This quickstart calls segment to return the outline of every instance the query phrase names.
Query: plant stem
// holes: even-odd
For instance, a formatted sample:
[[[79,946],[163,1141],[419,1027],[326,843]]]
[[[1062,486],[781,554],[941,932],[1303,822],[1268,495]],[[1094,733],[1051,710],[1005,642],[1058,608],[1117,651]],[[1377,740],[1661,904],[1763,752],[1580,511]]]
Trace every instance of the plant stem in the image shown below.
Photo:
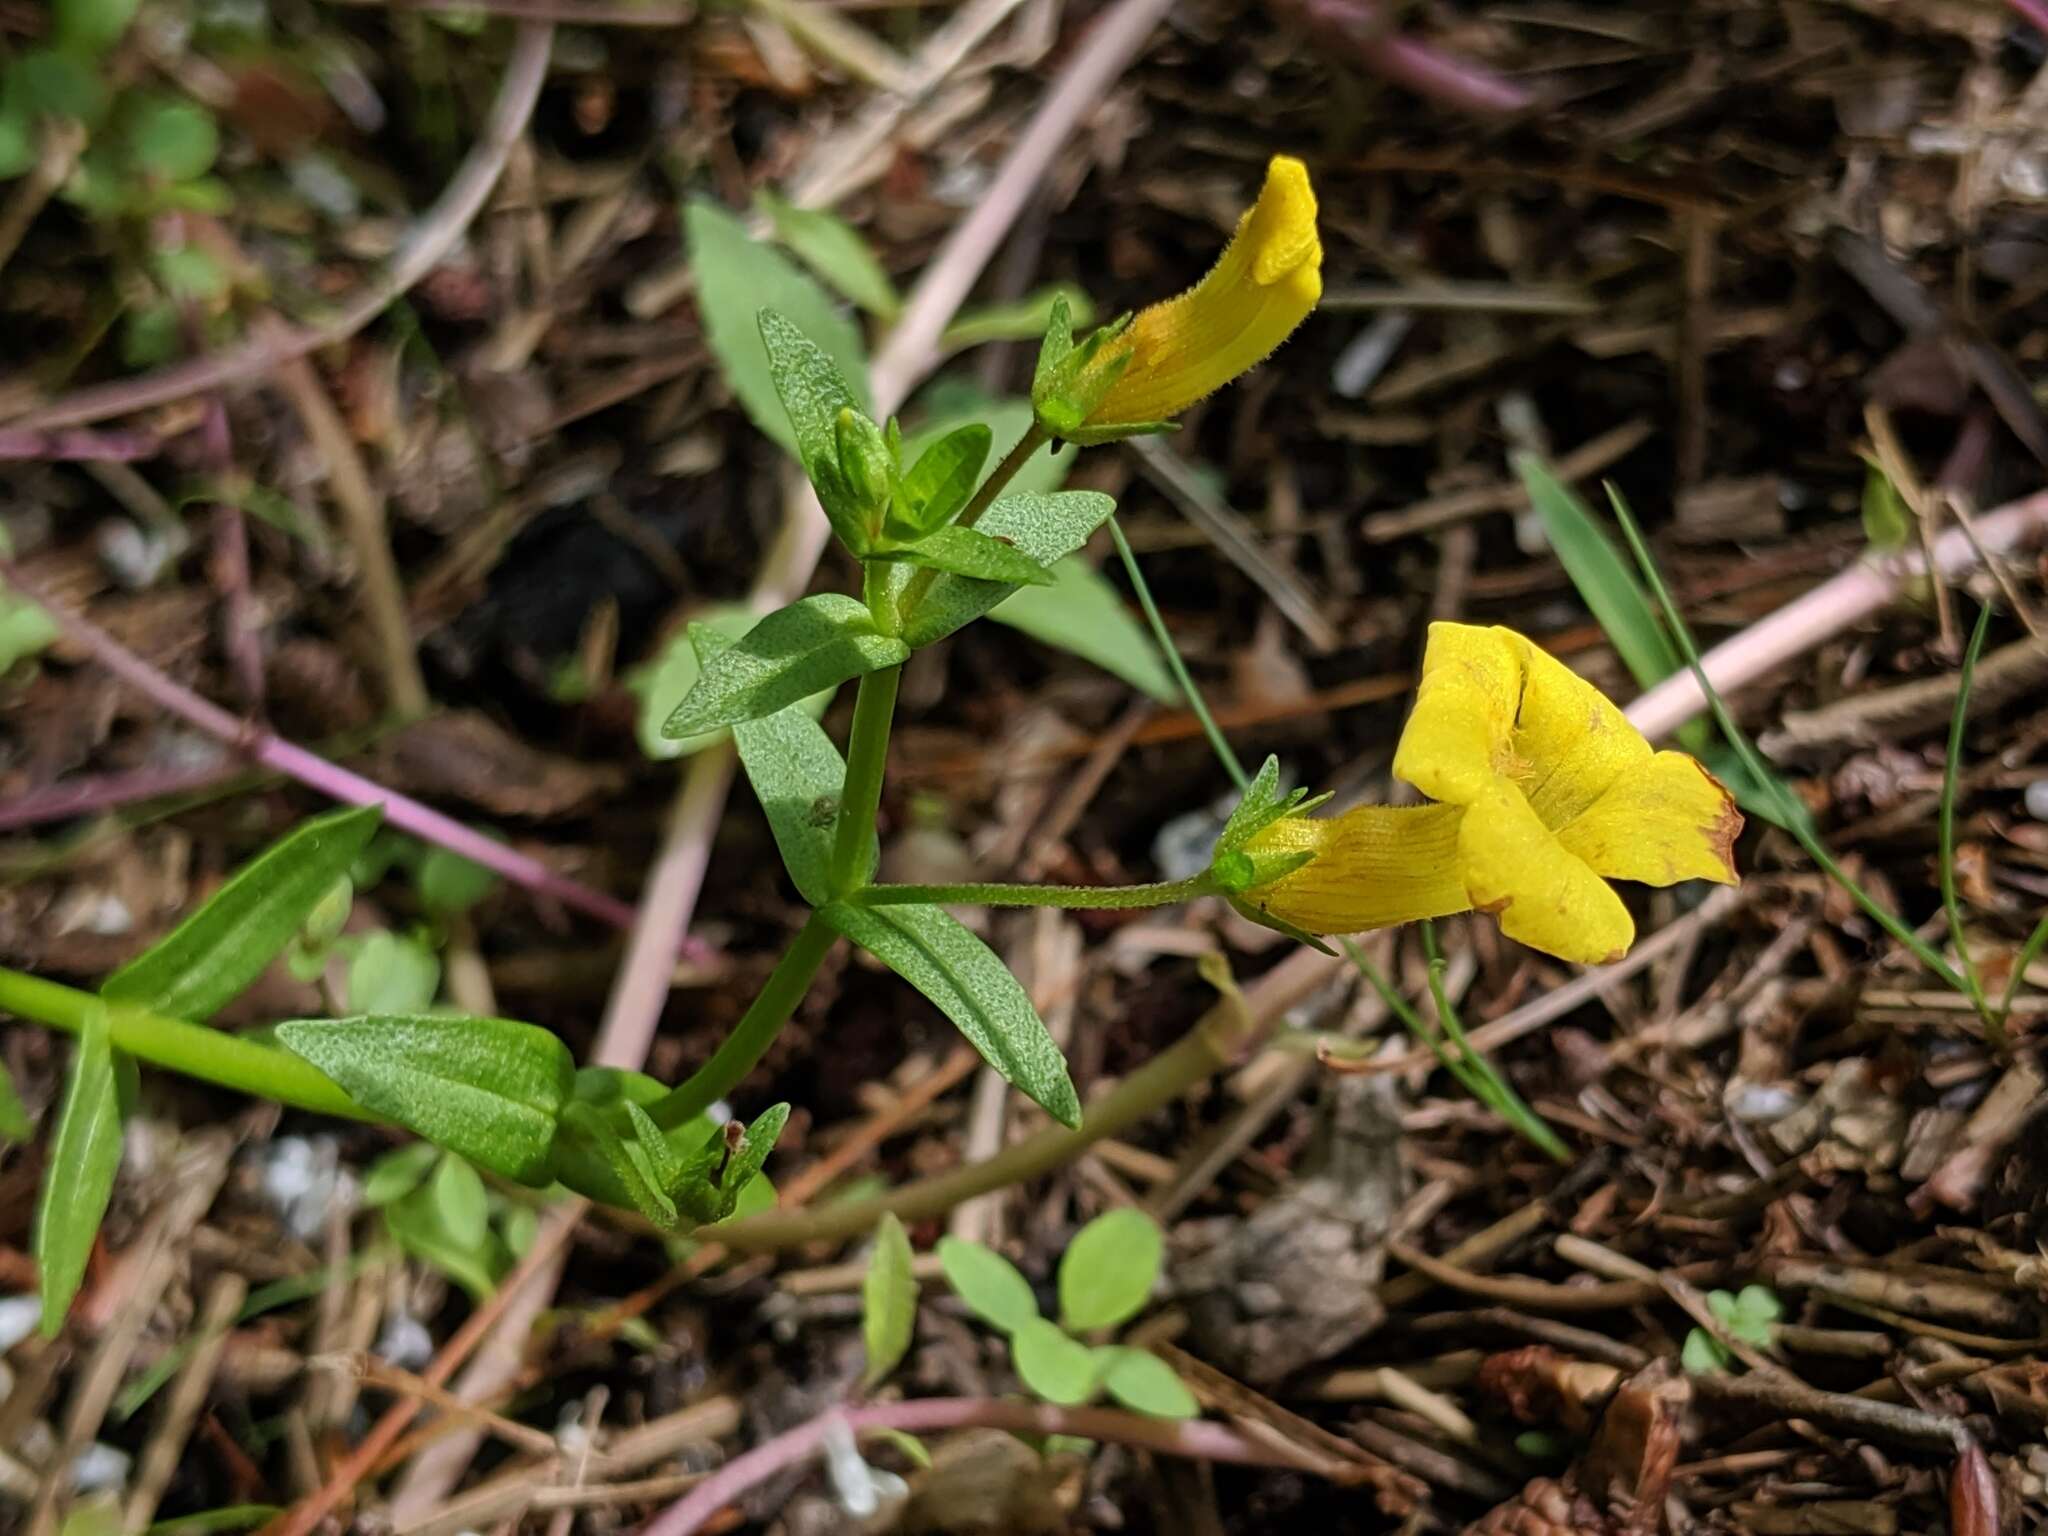
[[[772,1211],[719,1226],[717,1240],[735,1252],[774,1249],[820,1240],[840,1240],[866,1232],[888,1211],[908,1223],[930,1219],[973,1197],[1032,1179],[1068,1163],[1097,1142],[1114,1135],[1246,1055],[1262,1037],[1273,1019],[1257,1017],[1234,990],[1206,1012],[1182,1039],[1134,1071],[1091,1108],[1079,1129],[1053,1127],[1012,1145],[992,1158],[873,1197],[804,1210]]]
[[[732,1091],[752,1070],[801,1001],[836,936],[814,913],[802,928],[736,1026],[706,1064],[647,1111],[663,1130],[671,1130],[695,1118]]]
[[[1250,780],[1233,749],[1227,741],[1191,677],[1151,594],[1135,556],[1116,518],[1113,514],[1107,523],[1149,626],[1189,706],[1199,721],[1214,753],[1241,792],[1248,788]]]
[[[1186,879],[1107,887],[1002,882],[943,885],[881,884],[866,886],[851,898],[856,904],[871,906],[918,904],[1041,907],[1081,910],[1125,910],[1175,905],[1215,893],[1217,888],[1209,871]]]
[[[1827,876],[1838,884],[1880,927],[1917,958],[1933,974],[1960,994],[1968,997],[1967,985],[1934,949],[1851,878],[1809,828],[1806,816],[1739,726],[1706,671],[1695,638],[1676,603],[1630,509],[1616,494],[1609,498],[1640,571],[1660,607],[1692,675],[1720,729],[1754,780],[1776,799],[1783,825]]]
[[[877,812],[885,774],[891,723],[903,669],[899,665],[862,676],[858,687],[831,863],[832,890],[843,897],[865,885],[871,873],[867,865],[875,836]]]
[[[641,1536],[690,1536],[705,1529],[722,1510],[753,1488],[817,1455],[836,1424],[854,1433],[877,1429],[926,1432],[975,1427],[996,1428],[1031,1438],[1062,1434],[1137,1446],[1155,1453],[1202,1460],[1310,1471],[1350,1470],[1344,1463],[1321,1461],[1280,1441],[1258,1442],[1223,1424],[1198,1420],[1180,1421],[1155,1418],[1104,1407],[1069,1407],[996,1398],[936,1398],[831,1410],[727,1462],[642,1529]]]
[[[2048,945],[2048,916],[2044,916],[2023,944],[1998,1005],[1998,1012],[2001,1022],[2010,1011],[2014,1000],[2029,968]]]
[[[1956,881],[1954,823],[1956,793],[1961,773],[1961,758],[1969,701],[1975,674],[1993,611],[1987,603],[1980,611],[1961,665],[1946,754],[1939,809],[1939,873],[1942,898],[1953,945],[1969,999],[1985,1025],[1988,1039],[2001,1049],[2004,1044],[2003,1021],[1988,1005],[1976,967],[1971,960]]]
[[[220,1030],[162,1017],[125,1004],[105,1003],[95,995],[6,968],[0,968],[0,1009],[67,1032],[78,1034],[91,1007],[106,1007],[114,1046],[138,1059],[204,1081],[313,1112],[359,1120],[375,1120],[316,1068],[289,1052]]]

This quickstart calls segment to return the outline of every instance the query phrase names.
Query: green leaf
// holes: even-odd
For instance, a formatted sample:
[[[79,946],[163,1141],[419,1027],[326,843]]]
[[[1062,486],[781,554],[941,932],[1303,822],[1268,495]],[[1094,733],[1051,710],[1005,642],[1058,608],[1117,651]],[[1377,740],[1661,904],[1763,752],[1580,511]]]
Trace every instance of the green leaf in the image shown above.
[[[995,341],[1035,340],[1041,337],[1050,325],[1054,306],[1064,300],[1069,309],[1069,325],[1088,325],[1093,321],[1094,307],[1087,294],[1076,285],[1064,283],[1043,288],[1014,301],[964,310],[942,333],[941,348],[950,351]]]
[[[933,1002],[997,1071],[1067,1127],[1080,1125],[1080,1107],[1061,1054],[1016,977],[984,943],[938,906],[911,905],[866,907],[837,902],[818,910],[821,919],[848,939],[871,952]]]
[[[985,1322],[1009,1335],[1041,1316],[1030,1284],[1010,1261],[980,1243],[947,1236],[940,1239],[936,1251],[948,1284],[968,1309]]]
[[[747,1127],[744,1138],[728,1160],[719,1177],[720,1200],[710,1220],[725,1220],[735,1215],[747,1190],[757,1182],[790,1114],[790,1105],[780,1102],[766,1110]]]
[[[1010,1337],[1013,1366],[1028,1389],[1045,1401],[1062,1406],[1074,1406],[1086,1402],[1095,1394],[1098,1384],[1098,1370],[1095,1352],[1077,1341],[1048,1319],[1034,1318],[1023,1323]]]
[[[906,563],[961,576],[1016,585],[1049,586],[1055,581],[1053,575],[1005,542],[974,529],[955,525],[938,528],[895,556]]]
[[[100,990],[107,1000],[130,1003],[179,1019],[202,1022],[252,983],[308,920],[368,843],[381,819],[381,809],[371,807],[335,812],[304,823],[241,868],[172,933],[110,977]]]
[[[139,6],[140,0],[57,0],[52,9],[54,42],[61,48],[89,56],[103,54],[121,39]]]
[[[383,1209],[386,1227],[404,1251],[452,1278],[479,1303],[488,1297],[495,1288],[503,1257],[487,1229],[481,1243],[463,1243],[447,1227],[434,1184],[425,1184]]]
[[[918,1284],[913,1272],[913,1255],[905,1230],[894,1213],[885,1212],[876,1230],[874,1246],[863,1285],[863,1337],[867,1361],[862,1381],[863,1391],[872,1391],[900,1362],[912,1343],[918,1300]]]
[[[803,705],[734,726],[732,733],[741,763],[766,815],[783,861],[802,897],[816,907],[831,897],[830,859],[845,769],[839,750]],[[694,627],[691,637],[707,661],[728,643],[713,631]],[[871,871],[879,857],[878,843],[867,864]]]
[[[879,634],[867,606],[841,594],[815,594],[767,615],[705,667],[700,679],[663,726],[663,734],[677,739],[769,715],[850,679],[903,662],[910,652],[902,641]]]
[[[1647,688],[1678,671],[1683,663],[1652,603],[1625,558],[1581,498],[1559,481],[1537,455],[1518,451],[1511,459],[1553,548],[1579,594],[1640,687]]]
[[[818,276],[848,300],[882,320],[894,319],[903,301],[864,237],[841,218],[824,210],[800,208],[765,189],[755,195],[757,204],[769,217],[778,239]]]
[[[701,675],[700,644],[692,638],[701,630],[720,637],[720,649],[745,635],[759,617],[751,609],[734,605],[711,609],[670,637],[659,659],[628,676],[627,685],[639,698],[635,735],[644,754],[655,760],[670,760],[690,755],[728,739],[728,731],[721,729],[675,740],[662,734],[662,726],[676,710]],[[826,688],[796,706],[814,719],[822,717],[835,692]]]
[[[864,550],[867,530],[862,510],[842,474],[841,419],[866,420],[861,401],[832,357],[791,320],[771,308],[759,311],[758,326],[774,390],[786,418],[795,453],[840,538],[857,551]]]
[[[1040,567],[1050,568],[1083,545],[1114,511],[1114,500],[1100,493],[1079,491],[1050,494],[1012,494],[1001,497],[975,525],[979,533],[1002,538]],[[904,639],[913,649],[933,643],[992,610],[1020,589],[1010,584],[948,575],[936,579],[914,612],[906,617]],[[1055,586],[1038,594],[1039,601],[1058,590],[1062,572],[1055,570]]]
[[[1681,1361],[1684,1370],[1691,1375],[1708,1375],[1726,1371],[1732,1363],[1733,1357],[1721,1343],[1705,1330],[1696,1327],[1690,1331],[1682,1348]]]
[[[182,342],[180,314],[176,305],[164,301],[139,306],[129,310],[123,318],[121,341],[121,356],[123,363],[132,368],[152,367],[170,360],[177,352]]]
[[[1063,1324],[1078,1334],[1119,1325],[1140,1311],[1149,1300],[1163,1254],[1163,1236],[1157,1222],[1140,1210],[1127,1207],[1105,1213],[1084,1226],[1071,1241],[1059,1266],[1058,1283]]]
[[[1746,1285],[1733,1299],[1730,1314],[1722,1319],[1735,1336],[1757,1347],[1768,1347],[1773,1342],[1775,1327],[1782,1315],[1782,1306],[1774,1291],[1760,1284]]]
[[[11,595],[0,583],[0,675],[7,673],[21,660],[40,653],[56,640],[60,632],[57,626],[41,608],[30,601]]]
[[[1133,617],[1116,587],[1083,560],[1063,559],[1051,568],[1052,586],[1020,589],[991,611],[989,616],[1058,649],[1064,650],[1102,667],[1145,694],[1166,703],[1180,700],[1179,688],[1143,624]]]
[[[426,849],[415,872],[415,883],[422,903],[430,913],[445,916],[464,913],[486,898],[496,886],[499,878],[494,872],[444,847],[437,845]]]
[[[131,165],[145,176],[172,183],[189,181],[205,175],[212,168],[219,149],[219,134],[212,114],[199,106],[168,95],[154,93],[129,98],[122,103],[121,131]]]
[[[33,1134],[33,1128],[25,1106],[21,1100],[11,1072],[0,1062],[0,1145],[27,1142]]]
[[[878,1426],[862,1431],[862,1438],[880,1440],[892,1445],[915,1466],[928,1471],[933,1465],[932,1457],[921,1441],[906,1432],[886,1426]]]
[[[410,1193],[421,1185],[444,1154],[430,1142],[416,1141],[384,1154],[366,1172],[362,1185],[361,1200],[364,1207],[373,1209],[388,1205]]]
[[[764,308],[775,312],[829,357],[847,381],[856,407],[867,410],[866,359],[858,327],[837,308],[827,293],[771,246],[748,235],[739,220],[721,207],[702,199],[690,201],[683,215],[686,244],[697,281],[698,303],[708,342],[730,387],[758,430],[794,453],[798,440],[779,399],[757,316]]]
[[[979,483],[992,444],[991,428],[977,421],[952,430],[923,450],[900,480],[887,530],[894,536],[906,539],[920,538],[946,525],[963,509]]]
[[[29,114],[4,98],[4,85],[0,85],[0,181],[11,179],[24,173],[35,164],[37,156],[35,125]]]
[[[87,59],[61,50],[46,48],[20,54],[0,76],[0,110],[32,123],[43,118],[73,119],[93,126],[104,114],[108,100],[107,84]]]
[[[87,1008],[49,1153],[36,1217],[34,1244],[41,1280],[42,1332],[52,1339],[59,1333],[83,1277],[92,1246],[110,1200],[121,1156],[123,1138],[119,1080],[106,1007],[95,1005]]]
[[[348,1008],[356,1014],[403,1015],[423,1013],[438,994],[441,971],[440,962],[434,952],[418,941],[381,929],[361,936],[348,967],[346,990]]]
[[[1101,1376],[1102,1385],[1112,1398],[1136,1412],[1167,1419],[1186,1419],[1196,1416],[1200,1407],[1192,1391],[1164,1361],[1142,1349],[1112,1347],[1096,1351],[1099,1360],[1107,1356]]]
[[[212,253],[203,246],[188,244],[160,248],[152,253],[150,260],[153,272],[167,297],[176,302],[206,302],[222,296],[228,288],[227,273]]]
[[[675,1149],[657,1134],[651,1139],[667,1149],[659,1152],[638,1134],[644,1110],[635,1118],[632,1106],[622,1107],[622,1118],[637,1133],[631,1137],[620,1134],[614,1123],[582,1102],[564,1106],[551,1158],[551,1171],[563,1186],[613,1208],[634,1210],[665,1231],[675,1231],[682,1223],[669,1189],[671,1182],[680,1183],[666,1156]]]
[[[335,1020],[303,1019],[277,1025],[278,1040],[334,1080],[362,1107],[503,1176],[528,1183],[545,1181],[559,1112],[571,1094],[576,1074],[569,1050],[552,1034],[533,1025],[497,1018],[446,1016],[359,1016]]]
[[[466,1249],[474,1249],[483,1244],[488,1235],[489,1211],[488,1194],[478,1172],[466,1161],[455,1154],[444,1154],[434,1175],[432,1191],[443,1227],[453,1242]]]
[[[1894,553],[1903,548],[1912,534],[1913,517],[1900,493],[1877,461],[1866,457],[1866,476],[1861,496],[1861,516],[1866,537],[1874,549],[1886,553]]]
[[[992,435],[989,471],[1015,447],[1033,422],[1029,401],[991,397],[977,386],[957,378],[940,379],[919,398],[927,414],[918,429],[904,440],[904,461],[913,464],[949,433],[966,424],[986,424]],[[1061,489],[1077,457],[1077,450],[1066,444],[1034,454],[1005,487],[1006,495],[1049,495]]]

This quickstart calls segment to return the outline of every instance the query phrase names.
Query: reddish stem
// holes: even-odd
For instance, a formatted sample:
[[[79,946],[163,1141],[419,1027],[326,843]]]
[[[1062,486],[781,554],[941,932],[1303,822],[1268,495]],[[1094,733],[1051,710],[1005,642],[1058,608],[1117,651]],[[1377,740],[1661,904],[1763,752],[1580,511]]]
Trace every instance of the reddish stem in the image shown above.
[[[2048,35],[2048,0],[2009,0],[2010,8],[2043,33]]]
[[[466,857],[519,885],[551,897],[615,927],[631,929],[635,917],[631,906],[559,873],[457,821],[318,756],[232,714],[172,680],[85,619],[54,604],[10,562],[0,560],[0,580],[43,608],[55,624],[110,672],[156,704],[271,769],[345,804],[381,806],[389,825]]]
[[[1283,0],[1319,37],[1389,81],[1455,109],[1479,115],[1507,115],[1527,109],[1535,101],[1532,93],[1489,68],[1394,30],[1394,18],[1375,0]]]
[[[1064,1407],[1023,1401],[971,1398],[942,1398],[833,1410],[730,1461],[641,1529],[639,1536],[690,1536],[746,1491],[814,1455],[836,1423],[843,1423],[856,1434],[873,1428],[915,1432],[981,1427],[1039,1436],[1061,1434],[1137,1446],[1154,1453],[1192,1459],[1316,1472],[1332,1470],[1325,1462],[1279,1444],[1258,1444],[1221,1423],[1165,1420],[1099,1407]]]
[[[0,428],[0,461],[34,460],[45,461],[133,461],[154,457],[162,446],[154,435],[120,431],[96,432],[78,429],[45,431],[32,429]]]

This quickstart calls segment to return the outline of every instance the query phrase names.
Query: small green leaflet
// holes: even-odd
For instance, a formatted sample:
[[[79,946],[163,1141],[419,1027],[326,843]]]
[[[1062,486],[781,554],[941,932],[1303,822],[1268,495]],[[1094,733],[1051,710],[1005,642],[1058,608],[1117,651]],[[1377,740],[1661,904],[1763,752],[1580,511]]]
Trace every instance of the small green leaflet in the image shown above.
[[[945,525],[962,510],[979,483],[992,444],[991,430],[982,423],[970,423],[943,434],[914,460],[899,482],[887,531],[898,538],[919,538]]]
[[[665,736],[681,738],[767,716],[850,679],[902,663],[910,654],[905,642],[879,634],[867,606],[842,594],[815,594],[768,615],[707,665],[697,682],[662,728]]]
[[[442,1156],[432,1182],[433,1198],[444,1229],[458,1246],[468,1249],[479,1247],[488,1235],[489,1203],[487,1191],[475,1169],[461,1157],[448,1152]]]
[[[1124,1208],[1105,1213],[1086,1225],[1074,1236],[1060,1262],[1058,1278],[1062,1323],[1078,1333],[1117,1326],[1138,1313],[1149,1300],[1163,1254],[1163,1236],[1157,1223],[1140,1209]]]
[[[979,1318],[1005,1333],[1012,1333],[1040,1316],[1035,1296],[1027,1280],[1008,1260],[982,1244],[948,1236],[939,1240],[936,1251],[945,1277],[957,1296]]]
[[[355,1014],[407,1015],[424,1013],[431,1007],[439,990],[441,971],[439,956],[420,941],[382,929],[343,942],[355,947],[346,972],[346,1007]]]
[[[817,916],[838,932],[875,955],[932,1001],[996,1070],[1063,1124],[1074,1128],[1080,1124],[1080,1106],[1061,1053],[1014,975],[982,941],[937,906],[910,905],[865,907],[839,901],[820,909]]]
[[[382,1210],[386,1226],[403,1251],[453,1278],[477,1302],[489,1297],[500,1275],[509,1264],[509,1255],[487,1225],[477,1242],[465,1242],[448,1227],[436,1180],[424,1184]]]
[[[83,1277],[91,1249],[110,1199],[123,1148],[121,1090],[106,1007],[95,1003],[86,1012],[51,1147],[35,1223],[34,1248],[40,1270],[43,1332],[47,1338],[58,1335]]]
[[[699,308],[708,341],[728,384],[757,429],[793,453],[797,442],[777,393],[756,315],[764,308],[777,312],[830,357],[853,389],[856,404],[865,410],[868,399],[865,351],[858,328],[817,284],[772,246],[749,237],[739,220],[720,206],[702,199],[690,201],[683,214],[686,243],[697,282]]]
[[[361,1201],[365,1208],[375,1209],[391,1203],[410,1193],[424,1181],[444,1154],[430,1142],[419,1141],[402,1146],[382,1156],[367,1170],[362,1183]]]
[[[1095,1352],[1077,1341],[1049,1320],[1035,1316],[1017,1329],[1010,1338],[1013,1363],[1020,1378],[1031,1391],[1045,1401],[1066,1407],[1084,1403],[1095,1394],[1099,1372]]]
[[[277,1025],[278,1041],[322,1071],[366,1109],[496,1173],[527,1183],[546,1182],[558,1116],[574,1085],[576,1067],[567,1048],[551,1032],[507,1019],[449,1016],[372,1016],[332,1020],[302,1019]]]
[[[1050,586],[1021,588],[990,611],[989,617],[1046,643],[1091,661],[1147,695],[1162,702],[1179,702],[1180,690],[1144,626],[1133,617],[1116,587],[1085,561],[1071,556],[1052,565]]]
[[[1113,499],[1099,493],[1079,491],[1048,494],[1012,494],[1001,497],[975,525],[978,532],[1003,539],[1037,565],[1048,568],[1080,548],[1114,511]],[[940,576],[905,622],[905,639],[914,649],[941,639],[992,610],[1019,589],[1008,584],[956,576]],[[1061,572],[1055,571],[1055,592]]]
[[[828,211],[798,207],[765,189],[756,194],[756,203],[770,219],[778,239],[793,252],[812,272],[857,306],[881,319],[893,320],[901,308],[901,298],[865,238],[847,222]]]
[[[939,528],[921,537],[916,544],[895,557],[907,563],[960,576],[1024,586],[1047,587],[1057,578],[1006,542],[971,528],[956,525]]]
[[[885,1213],[878,1226],[863,1289],[863,1337],[867,1360],[862,1382],[863,1391],[871,1391],[892,1372],[908,1350],[913,1337],[919,1290],[913,1271],[913,1255],[905,1229],[894,1213]]]
[[[802,705],[734,726],[732,735],[743,767],[769,821],[779,851],[799,893],[810,905],[820,905],[830,898],[830,862],[835,826],[845,773],[843,758],[824,730]],[[721,643],[717,635],[693,629],[693,638],[708,658]]]
[[[0,1144],[26,1142],[33,1135],[33,1128],[12,1076],[4,1064],[0,1064]]]
[[[108,979],[100,991],[107,1000],[136,1004],[171,1017],[200,1023],[246,988],[295,935],[367,845],[382,818],[379,807],[337,811],[304,823],[236,872],[219,890],[169,935]]]
[[[1112,1398],[1134,1411],[1161,1418],[1176,1419],[1192,1418],[1200,1407],[1191,1390],[1164,1361],[1144,1350],[1124,1347],[1110,1347],[1096,1351],[1103,1386]]]
[[[722,729],[680,739],[667,738],[661,729],[701,676],[700,646],[692,637],[702,628],[720,637],[720,649],[743,636],[757,620],[757,613],[738,605],[711,609],[669,637],[658,658],[630,674],[625,681],[639,700],[634,734],[645,756],[657,761],[681,758],[727,739],[728,733]],[[797,706],[814,719],[821,717],[832,700],[833,690],[823,690]]]

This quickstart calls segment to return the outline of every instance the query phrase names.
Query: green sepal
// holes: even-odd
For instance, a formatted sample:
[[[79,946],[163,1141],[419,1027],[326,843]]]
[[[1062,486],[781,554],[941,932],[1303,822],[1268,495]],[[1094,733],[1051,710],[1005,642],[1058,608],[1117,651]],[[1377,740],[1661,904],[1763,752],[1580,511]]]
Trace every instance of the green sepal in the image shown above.
[[[848,496],[848,503],[867,540],[871,541],[886,517],[897,490],[898,466],[887,435],[874,421],[850,405],[837,412],[834,429],[839,478]]]
[[[1071,315],[1064,295],[1054,300],[1033,379],[1031,397],[1035,419],[1053,438],[1085,446],[1176,430],[1175,422],[1127,422],[1091,427],[1087,423],[1131,363],[1129,352],[1102,362],[1102,349],[1122,336],[1134,318],[1129,313],[1094,331],[1078,345],[1073,341]]]
[[[1254,923],[1280,933],[1325,955],[1335,957],[1339,952],[1323,939],[1252,905],[1238,895],[1226,895],[1226,899],[1239,914]]]

